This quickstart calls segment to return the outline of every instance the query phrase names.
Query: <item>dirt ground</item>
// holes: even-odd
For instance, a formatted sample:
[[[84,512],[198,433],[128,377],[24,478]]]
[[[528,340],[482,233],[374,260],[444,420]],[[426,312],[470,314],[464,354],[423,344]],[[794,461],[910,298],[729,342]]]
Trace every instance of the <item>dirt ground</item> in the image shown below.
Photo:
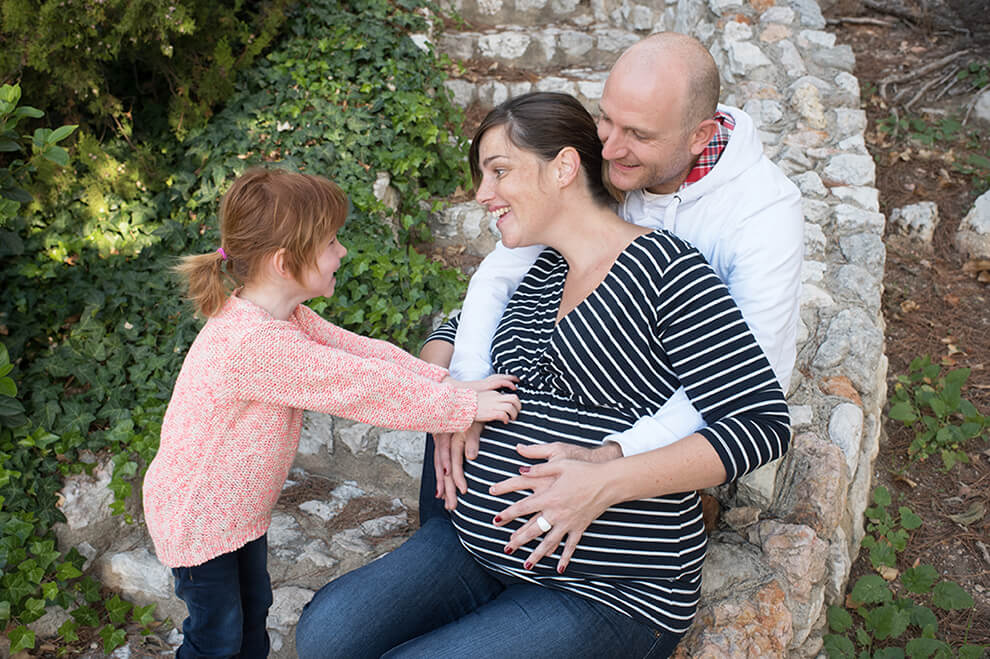
[[[986,184],[961,171],[969,154],[990,154],[990,126],[979,126],[971,119],[954,135],[937,134],[929,143],[880,129],[893,124],[891,117],[921,117],[932,126],[947,118],[965,119],[977,94],[971,79],[958,80],[958,71],[990,66],[990,11],[985,0],[917,0],[913,2],[850,0],[830,8],[825,14],[840,43],[849,44],[856,53],[857,69],[869,122],[867,146],[876,161],[881,210],[886,215],[896,208],[926,200],[937,203],[940,220],[931,245],[920,245],[888,232],[883,308],[886,325],[886,353],[889,359],[889,390],[892,394],[897,375],[907,374],[912,360],[925,354],[948,369],[967,367],[972,371],[962,394],[985,415],[990,413],[990,284],[986,265],[963,258],[952,241],[958,225]],[[899,570],[927,563],[971,594],[977,605],[972,609],[939,616],[939,632],[954,647],[967,643],[990,645],[990,497],[990,452],[987,441],[974,440],[964,447],[971,461],[945,472],[938,456],[923,462],[909,460],[908,447],[915,436],[902,423],[886,419],[873,485],[886,485],[898,506],[906,505],[922,518],[924,524],[914,532],[899,561]],[[854,566],[850,583],[873,570],[864,550]],[[985,180],[990,172],[976,172]]]

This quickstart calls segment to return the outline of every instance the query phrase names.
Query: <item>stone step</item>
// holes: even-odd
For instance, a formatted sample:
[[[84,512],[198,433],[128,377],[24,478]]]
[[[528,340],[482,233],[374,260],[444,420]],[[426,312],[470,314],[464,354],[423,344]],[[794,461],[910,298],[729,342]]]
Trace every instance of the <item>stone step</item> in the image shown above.
[[[544,76],[531,75],[521,79],[517,76],[506,77],[497,75],[475,76],[470,79],[464,78],[452,78],[445,81],[445,86],[452,91],[455,104],[464,107],[477,103],[482,109],[490,109],[508,99],[533,91],[550,91],[567,93],[577,98],[593,114],[597,114],[599,102],[608,73],[608,69],[575,69],[558,70]]]
[[[535,26],[566,22],[578,26],[586,26],[595,23],[607,23],[614,27],[647,33],[655,30],[662,22],[672,26],[674,7],[667,8],[663,1],[637,3],[630,0],[452,0],[447,6],[461,19],[471,24],[492,26],[499,25],[522,25]]]
[[[595,69],[608,69],[625,49],[637,42],[645,35],[611,26],[605,23],[595,23],[586,27],[550,26],[536,29],[517,26],[506,26],[478,31],[445,32],[437,37],[436,48],[457,61],[483,60],[539,73],[551,70],[572,67],[585,67]]]

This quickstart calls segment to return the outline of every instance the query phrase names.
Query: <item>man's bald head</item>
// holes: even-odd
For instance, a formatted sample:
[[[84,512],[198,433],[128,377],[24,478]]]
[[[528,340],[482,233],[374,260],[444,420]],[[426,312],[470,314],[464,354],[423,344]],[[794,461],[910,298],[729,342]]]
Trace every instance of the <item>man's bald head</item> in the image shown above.
[[[652,35],[635,44],[622,54],[615,64],[609,76],[631,76],[635,79],[651,82],[655,93],[674,94],[683,113],[684,128],[689,130],[705,119],[710,119],[716,112],[720,88],[719,74],[714,59],[701,42],[690,36],[673,32],[660,32]]]

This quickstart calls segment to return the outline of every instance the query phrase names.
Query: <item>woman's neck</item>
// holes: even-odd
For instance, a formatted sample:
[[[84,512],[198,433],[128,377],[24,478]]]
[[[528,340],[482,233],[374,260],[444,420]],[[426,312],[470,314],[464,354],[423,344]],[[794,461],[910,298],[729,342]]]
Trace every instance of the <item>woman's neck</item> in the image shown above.
[[[595,272],[603,268],[608,269],[617,257],[634,239],[648,230],[625,221],[610,209],[591,204],[571,210],[549,235],[547,244],[561,253],[567,262],[571,273],[576,274]]]

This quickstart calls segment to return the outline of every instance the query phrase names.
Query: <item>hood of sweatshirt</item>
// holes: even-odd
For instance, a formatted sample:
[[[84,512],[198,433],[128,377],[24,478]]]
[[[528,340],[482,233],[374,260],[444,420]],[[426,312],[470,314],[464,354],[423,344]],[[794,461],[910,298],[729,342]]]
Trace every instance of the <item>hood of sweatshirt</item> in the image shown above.
[[[676,216],[679,210],[715,190],[724,187],[734,179],[738,178],[764,158],[764,152],[752,118],[739,108],[718,104],[718,110],[731,116],[735,123],[728,143],[716,164],[703,178],[672,194],[672,199],[666,206],[663,219],[655,218],[660,227],[675,231]],[[625,218],[638,217],[646,205],[642,189],[627,194],[619,213]]]

